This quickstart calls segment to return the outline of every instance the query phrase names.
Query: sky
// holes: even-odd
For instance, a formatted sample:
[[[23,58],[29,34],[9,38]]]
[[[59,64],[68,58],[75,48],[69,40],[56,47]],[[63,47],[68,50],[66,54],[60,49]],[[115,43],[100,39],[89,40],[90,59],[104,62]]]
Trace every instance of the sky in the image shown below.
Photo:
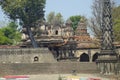
[[[77,15],[82,15],[87,17],[88,18],[92,16],[92,11],[91,7],[93,3],[93,0],[47,0],[46,5],[46,9],[45,7],[46,13],[45,12],[46,16],[48,14],[52,11],[56,12],[56,13],[60,12],[63,16],[64,19],[66,19],[70,17],[70,16]],[[120,4],[120,0],[113,0],[117,3],[115,4]]]
[[[93,0],[46,0],[45,15],[46,16],[47,15],[52,11],[56,12],[54,13],[59,13],[59,11],[62,15],[64,19],[65,20],[69,18],[70,16],[79,15],[86,16],[84,17],[90,18],[92,15],[92,11],[91,7]],[[2,10],[0,8],[0,26],[3,25],[8,22],[8,20],[6,16],[4,15]],[[117,4],[120,4],[120,0],[115,0]]]
[[[60,12],[63,16],[63,17],[65,20],[71,16],[76,15],[83,15],[88,17],[91,16],[91,10],[92,0],[47,0],[46,4],[47,4],[45,9],[46,11],[46,15],[47,15],[52,11],[54,11],[56,13]]]

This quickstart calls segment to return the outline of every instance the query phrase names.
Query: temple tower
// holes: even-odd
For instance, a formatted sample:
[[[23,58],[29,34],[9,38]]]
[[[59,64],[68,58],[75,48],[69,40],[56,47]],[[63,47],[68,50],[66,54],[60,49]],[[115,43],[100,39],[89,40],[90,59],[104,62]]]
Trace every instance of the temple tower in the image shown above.
[[[117,54],[115,50],[115,48],[113,44],[114,40],[113,35],[113,26],[112,21],[111,8],[111,4],[110,0],[103,0],[101,1],[102,3],[102,22],[101,29],[102,33],[101,38],[101,49],[100,53],[96,62],[97,62],[99,70],[101,71],[101,73],[105,74],[105,73],[109,74],[107,73],[112,73],[116,71],[117,63],[116,65],[117,61]]]
[[[76,31],[75,35],[76,33],[76,36],[89,36],[89,34],[87,32],[87,27],[86,22],[82,17],[81,19],[78,23],[78,27],[77,27]]]
[[[82,19],[78,22],[78,24],[77,28],[75,32],[75,36],[77,41],[80,41],[80,43],[83,42],[87,42],[91,41],[91,39],[89,33],[88,34],[87,29],[86,20],[84,18],[80,18]]]

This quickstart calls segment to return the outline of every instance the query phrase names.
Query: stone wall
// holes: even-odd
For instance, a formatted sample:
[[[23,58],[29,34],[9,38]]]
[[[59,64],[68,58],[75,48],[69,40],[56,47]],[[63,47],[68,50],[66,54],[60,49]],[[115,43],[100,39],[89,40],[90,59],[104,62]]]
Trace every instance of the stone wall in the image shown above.
[[[69,74],[73,72],[73,70],[76,70],[76,73],[94,73],[98,72],[97,68],[95,63],[88,63],[72,62],[58,62],[56,63],[31,63],[33,64],[27,63],[17,63],[9,64],[3,63],[5,64],[0,64],[0,75],[23,75],[38,74],[56,74],[69,73]]]
[[[31,48],[26,48],[28,49],[0,49],[0,75],[12,75],[16,74],[20,75],[27,74],[27,75],[32,74],[38,74],[42,73],[40,74],[47,73],[59,73],[57,74],[64,73],[72,73],[72,70],[76,70],[78,74],[79,73],[94,73],[98,72],[97,69],[95,62],[94,63],[90,62],[57,62],[54,58],[51,52],[46,48],[39,48],[35,49]],[[88,50],[79,50],[78,53],[79,53],[79,57],[84,53],[88,54]],[[92,52],[91,50],[91,55],[94,55],[94,53],[99,51],[98,49],[94,50],[94,49],[92,50],[91,48]],[[116,50],[119,52],[120,54],[120,48]]]
[[[52,63],[57,62],[54,58],[52,52],[48,50],[50,49],[46,48],[34,48],[36,49],[32,48],[20,48],[18,49],[0,49],[0,63]],[[77,50],[75,54],[76,57],[79,57],[78,61],[80,61],[81,57],[84,56],[83,58],[86,58],[88,55],[89,59],[89,62],[92,62],[93,58],[94,60],[98,57],[96,56],[100,51],[100,49],[79,49],[81,50]],[[117,50],[117,54],[118,52],[120,55],[120,48],[118,48]]]
[[[49,48],[39,48],[35,49],[31,48],[26,48],[28,49],[0,49],[0,63],[46,63],[46,62],[48,63],[51,62],[49,63],[56,62],[56,61],[53,57],[52,53],[47,49]]]
[[[97,57],[99,52],[100,54],[100,49],[79,49],[81,50],[77,50],[75,56],[80,58],[77,60],[80,61],[80,59],[82,56],[83,54],[84,58],[86,58],[86,54],[89,58],[89,62],[93,62],[93,59],[94,61]],[[120,48],[117,48],[116,51],[120,56]]]

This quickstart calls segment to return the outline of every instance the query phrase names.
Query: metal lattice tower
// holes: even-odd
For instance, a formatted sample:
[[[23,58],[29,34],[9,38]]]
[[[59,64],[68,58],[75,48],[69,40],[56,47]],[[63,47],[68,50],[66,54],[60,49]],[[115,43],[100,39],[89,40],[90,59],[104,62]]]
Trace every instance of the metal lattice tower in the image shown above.
[[[98,57],[97,61],[96,61],[98,65],[98,67],[101,73],[112,73],[116,71],[117,56],[114,45],[113,44],[114,39],[113,36],[113,28],[112,19],[111,8],[111,4],[110,0],[103,0],[101,1],[102,3],[102,22],[101,29],[102,33],[101,38],[101,50]]]

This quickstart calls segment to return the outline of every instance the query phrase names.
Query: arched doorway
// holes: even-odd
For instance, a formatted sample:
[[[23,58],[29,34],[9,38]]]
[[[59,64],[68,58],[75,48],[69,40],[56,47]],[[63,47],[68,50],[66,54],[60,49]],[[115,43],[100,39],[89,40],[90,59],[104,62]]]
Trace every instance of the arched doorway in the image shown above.
[[[92,58],[92,61],[95,62],[98,57],[98,53],[95,53]]]
[[[83,53],[80,57],[80,62],[89,62],[89,55],[85,53]]]

